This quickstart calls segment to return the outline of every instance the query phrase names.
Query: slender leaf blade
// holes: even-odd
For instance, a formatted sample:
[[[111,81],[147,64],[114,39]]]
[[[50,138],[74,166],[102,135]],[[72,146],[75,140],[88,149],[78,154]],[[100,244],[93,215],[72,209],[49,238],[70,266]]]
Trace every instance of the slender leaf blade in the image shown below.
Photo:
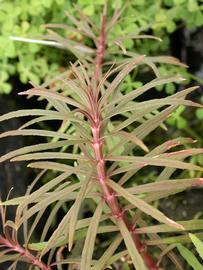
[[[98,227],[103,208],[104,202],[105,201],[101,200],[96,209],[93,216],[88,229],[85,241],[84,246],[82,253],[81,264],[81,269],[83,269],[90,270],[91,268],[92,255],[93,255],[95,241]]]

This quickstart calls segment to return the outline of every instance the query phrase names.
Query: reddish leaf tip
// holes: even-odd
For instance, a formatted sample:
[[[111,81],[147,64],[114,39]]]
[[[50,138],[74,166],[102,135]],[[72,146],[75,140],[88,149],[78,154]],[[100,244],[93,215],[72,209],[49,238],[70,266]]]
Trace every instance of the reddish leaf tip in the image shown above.
[[[172,226],[182,230],[185,230],[184,226],[180,224],[169,218],[167,218],[167,220],[170,224]]]

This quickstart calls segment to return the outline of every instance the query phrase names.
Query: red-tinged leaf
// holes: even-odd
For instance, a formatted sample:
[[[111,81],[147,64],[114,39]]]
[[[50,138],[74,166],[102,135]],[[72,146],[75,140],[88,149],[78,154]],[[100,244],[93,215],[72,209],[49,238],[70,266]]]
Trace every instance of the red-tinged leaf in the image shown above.
[[[140,234],[148,234],[163,233],[180,231],[180,230],[176,228],[172,228],[171,226],[160,224],[162,225],[157,225],[145,227],[137,228],[135,232],[135,233]],[[203,219],[199,220],[198,220],[192,219],[194,220],[184,221],[178,221],[178,223],[182,225],[186,231],[190,231],[201,230],[203,227]]]
[[[58,132],[46,130],[28,129],[24,129],[22,130],[14,130],[5,132],[0,134],[0,138],[2,138],[12,136],[37,136],[54,137],[54,138],[56,137],[64,139],[74,140],[78,140],[81,138],[75,136],[63,133],[56,131]]]
[[[47,150],[58,148],[66,146],[78,144],[83,142],[86,141],[81,139],[79,140],[64,140],[56,142],[47,143],[43,143],[29,146],[23,147],[19,149],[12,151],[0,157],[0,162],[3,162],[17,156],[24,154],[40,151]]]
[[[36,160],[47,159],[45,160],[54,159],[63,159],[80,160],[87,161],[87,158],[85,156],[78,154],[74,154],[59,152],[42,152],[38,153],[34,153],[25,155],[18,156],[10,160],[13,161],[21,161]]]
[[[14,118],[30,116],[41,116],[39,115],[46,116],[52,116],[54,117],[61,116],[61,114],[59,112],[51,110],[32,109],[31,109],[29,110],[19,110],[12,112],[7,113],[1,116],[0,117],[0,122],[3,121],[8,120]]]
[[[152,245],[167,244],[175,244],[179,243],[183,244],[187,243],[191,243],[191,239],[190,239],[189,235],[182,235],[180,236],[176,236],[164,238],[152,240],[146,240],[146,244],[148,245]],[[195,235],[201,240],[203,240],[203,233],[196,233]]]
[[[126,246],[128,250],[130,256],[132,260],[133,264],[136,269],[137,270],[146,270],[146,267],[142,258],[135,244],[133,239],[126,225],[123,221],[122,219],[119,219],[117,223]]]
[[[149,152],[149,149],[148,148],[138,137],[131,133],[123,131],[119,131],[114,133],[109,134],[111,137],[111,135],[114,136],[114,135],[116,136],[117,135],[129,140],[130,141],[134,143],[144,150],[145,152]]]
[[[114,181],[110,180],[109,179],[108,184],[109,186],[128,201],[138,208],[146,214],[151,216],[157,220],[166,224],[172,227],[173,227],[184,230],[184,227],[181,225],[172,220],[167,217],[161,212],[147,203],[143,200],[133,195],[116,183]]]
[[[180,60],[174,57],[170,56],[151,56],[146,58],[149,59],[153,62],[156,63],[165,63],[179,66],[187,68],[188,66],[185,64],[181,62],[180,61]]]
[[[50,194],[41,200],[33,206],[31,207],[21,216],[21,211],[17,211],[16,218],[16,225],[18,229],[22,224],[24,222],[41,210],[55,202],[59,200],[64,200],[64,201],[68,200],[68,194],[79,188],[80,188],[81,184],[79,183],[78,183],[67,187],[60,191],[51,192]]]
[[[184,189],[195,186],[201,186],[201,182],[203,185],[203,178],[196,178],[192,179],[180,179],[176,180],[176,179],[167,180],[163,180],[158,182],[141,185],[129,188],[126,190],[132,194],[136,194],[148,192],[154,192],[163,190],[167,190]]]
[[[81,269],[91,270],[91,263],[94,250],[94,246],[96,238],[97,231],[100,220],[100,219],[102,212],[104,203],[103,199],[98,205],[95,211],[89,226],[86,237],[83,250],[82,252],[81,265]]]
[[[83,110],[87,110],[86,109],[83,105],[76,101],[71,98],[68,97],[61,94],[55,92],[51,92],[50,90],[38,88],[34,88],[23,92],[20,92],[19,95],[31,95],[40,96],[48,98],[52,98],[63,102],[73,106],[77,108],[79,108]]]
[[[155,99],[138,103],[130,104],[126,104],[126,105],[122,107],[119,105],[116,107],[111,111],[109,113],[107,116],[109,118],[119,114],[124,114],[125,112],[129,112],[138,111],[138,114],[140,110],[146,114],[145,110],[149,110],[149,112],[153,112],[153,111],[168,105],[174,105],[181,106],[179,105],[198,107],[203,107],[201,104],[193,102],[189,100],[185,100],[182,98],[165,98],[161,99]],[[151,108],[150,110],[148,109]]]
[[[179,158],[183,159],[189,156],[200,154],[202,154],[203,152],[203,148],[190,148],[192,149],[188,149],[172,152],[166,153],[158,155],[157,156],[157,157],[166,158],[175,158],[179,159]]]
[[[130,163],[132,164],[127,166],[121,167],[122,168],[116,170],[117,173],[120,173],[122,171],[127,171],[131,169],[138,167],[142,167],[150,165],[157,166],[170,167],[179,169],[183,169],[194,170],[203,171],[203,168],[199,166],[184,162],[176,160],[165,158],[148,157],[128,156],[114,156],[105,158],[106,160],[113,161],[118,161]],[[114,173],[115,175],[115,170]]]
[[[69,251],[71,250],[74,242],[74,238],[76,227],[78,216],[79,211],[82,203],[86,195],[89,182],[91,178],[90,177],[86,177],[88,178],[82,184],[80,191],[78,193],[72,209],[73,209],[71,213],[70,219],[69,230],[68,240],[69,246],[68,244]]]
[[[165,77],[157,78],[153,80],[141,87],[133,91],[132,91],[124,96],[122,96],[111,101],[111,103],[107,105],[103,108],[105,111],[109,111],[110,108],[111,110],[112,105],[117,104],[119,104],[120,107],[123,107],[125,104],[143,94],[147,91],[155,87],[160,85],[169,83],[174,82],[182,81],[183,79],[182,77],[178,76],[167,76]]]
[[[134,59],[130,62],[121,70],[113,81],[107,89],[102,97],[100,101],[100,108],[102,108],[102,107],[109,97],[114,91],[121,82],[126,76],[129,73],[134,69],[137,64],[141,63],[145,56],[143,55],[142,55]]]

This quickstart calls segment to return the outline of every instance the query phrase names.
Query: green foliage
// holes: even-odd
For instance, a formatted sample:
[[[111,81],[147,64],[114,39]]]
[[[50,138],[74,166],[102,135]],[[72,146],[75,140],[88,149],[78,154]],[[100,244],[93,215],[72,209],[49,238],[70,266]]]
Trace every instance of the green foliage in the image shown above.
[[[77,15],[73,8],[74,3],[80,5],[84,13],[88,15],[93,19],[96,24],[99,20],[99,14],[105,1],[103,0],[79,0],[75,1],[55,0],[32,1],[26,0],[18,0],[14,2],[11,0],[1,2],[0,21],[0,28],[2,35],[0,38],[0,70],[3,70],[0,81],[0,93],[9,93],[12,89],[8,79],[14,74],[19,74],[22,83],[26,83],[30,80],[38,84],[43,78],[49,78],[60,72],[67,63],[69,55],[65,51],[63,57],[59,57],[56,49],[47,47],[42,49],[42,45],[30,43],[24,43],[17,41],[10,40],[10,36],[14,36],[33,39],[39,39],[41,35],[45,33],[45,29],[41,26],[47,23],[66,23],[70,20],[65,16],[65,11],[69,11]],[[116,25],[110,35],[112,38],[122,34],[124,36],[130,33],[136,33],[152,31],[153,34],[164,40],[160,43],[147,40],[141,40],[134,42],[132,38],[125,39],[122,44],[128,49],[133,49],[141,54],[155,54],[158,52],[167,52],[169,48],[169,42],[168,33],[174,32],[179,26],[180,20],[188,27],[193,28],[198,27],[203,25],[202,5],[198,1],[194,0],[185,1],[181,0],[164,0],[164,2],[151,0],[130,0],[127,5],[123,19]],[[127,3],[123,0],[117,1],[110,1],[108,13],[112,16],[113,11]],[[178,70],[170,66],[166,74],[177,72],[184,72],[188,80],[190,80],[189,74],[182,71],[178,67]],[[66,31],[65,34],[71,36],[75,39],[80,38],[71,31]],[[172,93],[175,87],[171,85],[167,86],[166,91]],[[129,85],[128,89],[132,86]]]
[[[109,10],[110,16],[106,16],[106,9],[104,8],[101,25],[98,19],[92,20],[79,10],[76,17],[67,12],[67,16],[71,22],[69,26],[49,24],[49,28],[61,28],[57,31],[50,31],[46,38],[60,44],[71,52],[76,60],[59,76],[46,80],[41,84],[33,83],[33,88],[18,94],[42,99],[48,103],[45,109],[20,110],[0,116],[0,122],[20,117],[29,117],[28,121],[16,130],[7,131],[0,134],[0,138],[15,136],[26,136],[47,137],[47,141],[13,150],[0,157],[0,162],[11,161],[26,161],[29,167],[41,171],[28,189],[24,196],[0,202],[3,232],[0,236],[0,263],[12,261],[10,269],[16,269],[18,261],[29,263],[31,268],[35,267],[43,270],[62,269],[62,264],[71,268],[80,267],[86,270],[101,270],[114,265],[123,257],[126,262],[130,258],[135,270],[160,270],[156,253],[160,250],[159,263],[165,254],[171,260],[177,270],[183,269],[181,262],[172,250],[180,243],[193,242],[201,256],[201,243],[193,236],[188,236],[185,232],[197,231],[196,237],[202,238],[202,220],[175,221],[158,209],[156,204],[159,200],[193,187],[203,186],[203,178],[174,178],[176,170],[203,172],[203,167],[188,163],[187,157],[203,154],[203,148],[183,147],[195,143],[193,139],[184,137],[167,140],[163,139],[161,143],[156,145],[150,138],[152,132],[160,127],[166,130],[165,122],[171,114],[175,113],[174,119],[178,122],[185,107],[203,108],[201,104],[188,100],[187,96],[195,91],[197,87],[192,87],[179,91],[171,91],[171,85],[176,86],[184,80],[180,75],[160,74],[157,66],[170,65],[176,68],[184,66],[178,59],[167,56],[149,56],[130,49],[131,43],[121,42],[126,39],[126,32],[117,24],[122,18],[119,10]],[[161,85],[169,85],[170,95],[159,99],[154,98],[140,101],[139,98]],[[147,183],[138,185],[137,173],[146,168],[158,168],[155,170],[153,180],[146,176]],[[45,213],[49,213],[38,242],[33,243],[33,234]],[[14,221],[6,220],[4,207],[16,205],[16,215]],[[53,120],[59,122],[59,127],[54,130],[47,130],[45,124],[37,128],[35,124]],[[135,78],[144,67],[151,72],[151,76],[141,83]],[[194,267],[199,265],[184,246],[178,245],[181,254],[190,258]],[[131,33],[130,40],[151,39],[157,43],[156,37]],[[85,35],[85,39],[73,40],[70,36],[62,37],[67,28],[81,37]],[[155,13],[157,28],[162,28],[165,15]],[[59,209],[66,209],[63,216],[53,228],[53,224]],[[18,243],[18,232],[21,227],[24,231],[25,245]],[[85,218],[83,208],[91,201],[90,213]],[[93,2],[81,1],[81,5],[92,9]],[[42,5],[36,0],[34,13],[42,10]],[[139,9],[144,7],[145,1],[136,1],[135,6]],[[50,7],[53,1],[43,1],[44,7]],[[152,251],[148,251],[147,246],[156,246]],[[98,8],[102,6],[102,1],[96,1]],[[39,188],[37,184],[41,180],[44,185]],[[196,8],[190,3],[190,10]],[[156,11],[157,4],[151,8]],[[47,175],[52,176],[45,182]],[[31,49],[35,53],[35,46]]]
[[[177,248],[182,256],[194,270],[202,270],[203,268],[203,264],[201,264],[193,253],[188,249],[182,245],[180,244],[178,244]],[[197,252],[202,259],[203,259],[203,243],[195,234],[191,234],[190,232],[189,236],[192,242],[196,248]]]
[[[193,253],[188,249],[182,245],[180,243],[177,247],[181,255],[188,263],[192,268],[192,269],[197,270],[203,270],[203,265],[201,264],[200,263]]]

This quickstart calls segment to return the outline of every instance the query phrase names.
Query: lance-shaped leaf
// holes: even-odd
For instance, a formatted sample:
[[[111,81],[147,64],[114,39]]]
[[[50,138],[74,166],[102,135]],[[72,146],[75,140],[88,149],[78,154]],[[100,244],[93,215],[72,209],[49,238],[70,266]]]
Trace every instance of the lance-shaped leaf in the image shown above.
[[[133,240],[131,235],[126,225],[122,219],[119,219],[117,223],[120,230],[121,234],[122,235],[126,246],[128,250],[130,256],[132,260],[133,264],[136,269],[137,270],[146,270],[146,268],[143,260],[135,244],[134,240]]]
[[[17,156],[24,154],[40,151],[52,149],[58,148],[66,146],[78,144],[83,142],[86,141],[81,139],[79,140],[64,140],[56,142],[44,143],[28,146],[20,148],[16,150],[10,152],[0,157],[0,162],[3,162]]]
[[[85,197],[87,190],[89,182],[91,178],[89,177],[87,177],[87,178],[82,185],[80,191],[78,193],[77,197],[73,206],[73,210],[70,218],[69,233],[68,239],[69,245],[69,250],[71,250],[74,240],[74,235],[75,233],[78,216],[79,211],[82,203]]]
[[[34,88],[23,92],[20,92],[19,95],[31,95],[40,96],[48,98],[52,98],[63,102],[67,104],[71,105],[77,108],[79,108],[83,110],[86,110],[85,106],[84,106],[80,103],[76,101],[72,98],[66,96],[55,92],[51,92],[50,90],[38,88]]]
[[[42,117],[38,117],[31,120],[27,122],[18,128],[20,129],[24,129],[30,126],[40,122],[49,121],[59,120],[60,121],[64,121],[67,119],[63,116],[40,116]]]
[[[128,139],[128,141],[130,141],[136,144],[137,145],[146,152],[149,152],[149,150],[147,146],[135,135],[131,133],[123,131],[117,131],[119,132],[114,132],[109,134],[103,137],[115,136],[116,136],[116,135],[126,139]]]
[[[63,238],[62,240],[62,236],[64,236],[64,231],[68,225],[69,224],[71,212],[73,207],[71,207],[67,213],[65,215],[54,232],[53,233],[48,241],[49,242],[35,243],[29,245],[29,248],[35,250],[42,250],[41,255],[42,256],[46,254],[49,250],[53,248],[53,246],[55,247],[59,246],[60,247],[64,240]],[[67,242],[67,237],[66,240]]]
[[[198,107],[203,107],[201,104],[193,102],[189,100],[185,100],[182,98],[180,99],[176,98],[164,98],[162,99],[155,99],[143,102],[131,104],[124,106],[120,108],[116,108],[110,112],[108,116],[109,118],[116,115],[120,114],[124,114],[125,112],[129,112],[143,110],[149,109],[151,106],[151,110],[148,112],[152,112],[155,110],[167,105],[174,105],[181,106],[179,105]]]
[[[184,228],[183,226],[170,219],[167,217],[161,212],[147,203],[143,200],[133,195],[127,191],[119,185],[113,181],[109,179],[108,184],[109,186],[128,201],[136,207],[148,215],[152,216],[154,218],[159,221],[169,225],[170,226],[178,228],[183,230]]]
[[[176,106],[170,106],[170,107],[164,110],[150,119],[146,121],[142,124],[141,125],[134,129],[133,134],[134,134],[139,138],[143,140],[148,134],[163,123],[163,122],[170,114],[172,112],[178,107]],[[132,144],[125,148],[125,149],[123,152],[123,154],[127,154],[131,152],[134,148],[134,144]],[[120,146],[120,143],[119,143],[114,147],[115,149]],[[124,140],[127,142],[124,138],[123,142]]]
[[[158,233],[175,232],[180,230],[176,228],[173,228],[170,226],[163,224],[159,225],[157,225],[145,227],[137,228],[136,230],[136,234],[153,234]],[[186,231],[190,231],[201,230],[203,227],[203,219],[199,220],[195,220],[183,221],[178,221],[178,223],[182,225]]]
[[[189,156],[200,154],[202,154],[203,152],[203,148],[188,148],[190,149],[180,150],[182,151],[178,151],[166,153],[164,153],[156,156],[163,158],[170,158],[179,159],[183,159]]]
[[[93,270],[103,270],[107,264],[108,260],[112,258],[113,255],[122,241],[122,236],[119,234],[112,242],[108,248],[106,250],[100,259],[97,261],[92,269]]]
[[[70,176],[71,175],[71,171],[69,172],[67,172],[63,173],[57,177],[56,177],[48,182],[38,189],[32,193],[24,196],[25,197],[19,197],[20,199],[20,203],[18,207],[18,213],[19,213],[28,205],[34,202],[35,202],[35,200],[47,192],[52,189]],[[69,183],[66,179],[66,184],[68,185],[70,182]],[[14,198],[13,200],[15,200]]]
[[[40,153],[35,153],[18,156],[10,160],[13,161],[17,161],[39,160],[44,159],[48,160],[49,159],[61,159],[76,160],[80,160],[87,161],[87,159],[84,155],[76,154],[67,153],[59,152],[44,152]]]
[[[187,67],[185,68],[189,67],[185,64],[181,62],[180,61],[180,60],[172,56],[148,56],[147,59],[148,59],[155,63],[165,63],[179,66],[183,67]]]
[[[203,270],[203,265],[201,264],[200,263],[193,253],[188,249],[182,245],[180,244],[177,245],[178,251],[179,251],[181,255],[194,270]]]
[[[78,174],[89,175],[89,172],[88,172],[80,166],[73,167],[68,165],[56,162],[40,161],[38,162],[34,162],[27,165],[27,167],[33,168],[44,169],[48,170],[49,169],[54,171],[71,172],[74,174]]]
[[[110,95],[114,92],[117,87],[126,76],[128,74],[134,69],[137,64],[141,63],[145,56],[146,55],[143,55],[139,56],[135,59],[134,59],[130,62],[121,70],[113,81],[106,90],[100,101],[100,109],[108,99]]]
[[[51,116],[49,117],[65,116],[57,111],[51,110],[33,109],[29,109],[31,110],[19,110],[11,112],[5,114],[0,116],[0,122],[14,118],[22,117],[33,116]],[[68,118],[68,116],[73,117],[73,115],[71,112],[70,115],[66,115]]]
[[[187,143],[195,143],[196,141],[190,138],[179,137],[179,138],[167,141],[151,150],[150,152],[145,155],[145,157],[149,156],[150,157],[154,156],[158,154],[160,154],[178,145],[181,145]],[[119,181],[119,184],[123,185],[129,179],[140,169],[138,168],[137,168],[133,171],[129,171],[125,173]],[[115,164],[114,162],[114,167],[113,165],[110,171],[109,169],[109,173],[114,169],[112,168],[116,168]],[[165,178],[161,178],[163,179],[167,179],[171,178],[166,176]]]
[[[137,194],[147,192],[153,192],[165,190],[166,190],[184,189],[195,186],[199,186],[203,185],[203,178],[195,178],[193,179],[180,179],[176,180],[176,179],[167,180],[163,180],[158,182],[141,185],[129,188],[126,190],[132,194]]]
[[[66,187],[68,188],[65,188],[61,191],[55,192],[51,192],[48,197],[43,198],[43,199],[30,208],[21,216],[21,211],[18,211],[17,209],[16,218],[16,226],[19,227],[24,221],[28,219],[36,213],[46,206],[46,207],[54,202],[58,201],[59,199],[63,200],[67,200],[65,199],[68,198],[69,193],[79,188],[80,188],[81,184],[79,183]]]
[[[83,269],[90,270],[91,268],[92,254],[93,256],[94,247],[97,231],[101,216],[104,203],[104,202],[105,201],[101,200],[96,209],[93,216],[91,221],[87,232],[83,250],[82,252],[81,265],[81,269]]]
[[[25,136],[38,136],[53,137],[57,137],[62,139],[79,140],[80,138],[75,136],[59,132],[52,131],[46,130],[28,129],[24,129],[22,130],[14,130],[5,132],[0,134],[0,138],[2,138],[12,136],[20,136],[18,135]]]
[[[109,157],[105,158],[105,160],[114,161],[120,161],[124,162],[133,163],[127,166],[124,166],[114,171],[111,175],[113,175],[127,171],[135,169],[137,167],[142,167],[150,165],[157,166],[171,167],[174,168],[183,169],[194,170],[203,171],[203,168],[199,166],[180,161],[166,158],[147,157],[143,157],[125,156],[112,156],[114,157]]]
[[[123,103],[122,101],[114,108],[113,108],[108,112],[107,116],[110,117],[121,112],[130,111],[137,109],[137,110],[141,109],[146,109],[150,106],[155,109],[158,108],[158,104],[160,104],[160,107],[164,105],[169,105],[169,102],[171,102],[171,105],[179,102],[180,106],[182,101],[184,103],[181,105],[200,107],[202,107],[202,105],[191,101],[189,100],[185,100],[184,102],[185,97],[190,93],[194,91],[199,87],[196,86],[194,87],[186,88],[186,89],[172,95],[168,97],[160,99],[156,99],[135,103],[131,102],[131,100],[128,102]],[[140,91],[136,90],[135,92],[136,94]],[[128,94],[122,98],[125,100],[125,98]],[[132,94],[133,92],[129,93]]]
[[[112,107],[112,105],[117,104],[119,104],[119,107],[123,107],[125,104],[141,95],[152,88],[160,85],[169,83],[174,82],[182,81],[183,79],[182,77],[178,76],[167,76],[165,77],[157,78],[153,80],[141,87],[125,95],[111,101],[111,103],[104,107],[105,112],[106,111],[109,111]]]
[[[190,243],[192,242],[189,236],[190,235],[179,235],[181,236],[176,236],[163,238],[159,239],[147,240],[144,242],[148,245],[152,245],[167,244],[175,244],[179,243],[183,244]],[[203,233],[196,233],[195,235],[201,240],[203,240]]]
[[[195,246],[198,253],[203,260],[203,242],[198,239],[198,237],[197,237],[193,234],[190,233],[189,236]]]

